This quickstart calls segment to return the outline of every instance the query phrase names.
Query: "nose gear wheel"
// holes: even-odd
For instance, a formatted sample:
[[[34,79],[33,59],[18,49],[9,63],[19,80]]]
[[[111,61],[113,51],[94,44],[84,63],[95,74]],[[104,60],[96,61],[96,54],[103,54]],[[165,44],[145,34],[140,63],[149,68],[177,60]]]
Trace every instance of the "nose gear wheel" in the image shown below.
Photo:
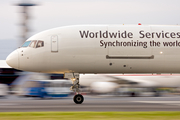
[[[73,81],[73,86],[71,86],[70,90],[74,91],[76,94],[73,99],[76,104],[82,104],[84,100],[84,98],[80,93],[79,95],[80,90],[79,87],[80,89],[79,78],[75,78],[74,82],[73,80],[72,83]]]
[[[84,97],[80,94],[76,94],[78,95],[75,95],[73,99],[76,104],[82,104],[84,100]]]

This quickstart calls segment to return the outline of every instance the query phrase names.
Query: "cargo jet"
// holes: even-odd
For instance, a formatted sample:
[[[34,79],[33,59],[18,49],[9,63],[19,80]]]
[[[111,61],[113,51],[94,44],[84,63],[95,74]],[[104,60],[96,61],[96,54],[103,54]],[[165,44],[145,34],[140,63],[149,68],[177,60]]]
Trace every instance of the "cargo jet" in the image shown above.
[[[41,32],[29,38],[21,47],[14,51],[7,57],[6,61],[8,65],[14,68],[26,71],[38,72],[47,73],[63,73],[66,78],[70,78],[73,82],[73,86],[70,88],[77,93],[74,97],[74,103],[81,104],[84,100],[83,96],[80,94],[79,85],[79,74],[94,73],[154,73],[180,73],[180,26],[176,25],[172,26],[168,25],[77,25],[73,26],[61,27],[52,29]]]

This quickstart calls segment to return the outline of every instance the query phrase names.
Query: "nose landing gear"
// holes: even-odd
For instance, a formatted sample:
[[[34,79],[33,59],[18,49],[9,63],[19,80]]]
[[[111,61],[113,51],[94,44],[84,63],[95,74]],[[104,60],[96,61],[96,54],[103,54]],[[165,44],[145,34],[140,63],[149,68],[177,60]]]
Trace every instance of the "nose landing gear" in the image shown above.
[[[76,104],[80,104],[83,103],[84,99],[84,97],[80,94],[76,94],[78,95],[75,95],[73,99]]]
[[[76,94],[73,99],[76,104],[82,104],[84,100],[84,98],[80,93],[80,88],[79,90],[80,86],[79,81],[79,76],[70,80],[73,82],[73,86],[71,86],[70,90],[74,91]]]

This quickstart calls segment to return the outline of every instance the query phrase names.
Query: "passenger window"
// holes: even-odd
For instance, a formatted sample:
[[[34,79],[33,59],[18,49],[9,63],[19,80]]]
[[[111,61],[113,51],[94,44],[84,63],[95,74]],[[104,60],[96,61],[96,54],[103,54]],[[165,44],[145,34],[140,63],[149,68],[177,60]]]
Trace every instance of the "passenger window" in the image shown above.
[[[42,41],[38,41],[38,44],[37,42],[36,48],[43,47],[44,46],[44,42]]]
[[[35,48],[35,46],[37,42],[35,39],[34,41],[32,41],[29,47]]]

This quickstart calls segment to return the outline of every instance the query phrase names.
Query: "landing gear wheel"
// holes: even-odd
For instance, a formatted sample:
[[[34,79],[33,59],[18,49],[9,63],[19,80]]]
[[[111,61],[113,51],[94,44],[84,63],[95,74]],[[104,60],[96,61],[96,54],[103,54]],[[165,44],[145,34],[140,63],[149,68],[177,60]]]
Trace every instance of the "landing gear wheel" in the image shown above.
[[[78,95],[75,95],[73,99],[76,104],[80,104],[83,103],[84,99],[84,97],[80,94],[76,94]]]

